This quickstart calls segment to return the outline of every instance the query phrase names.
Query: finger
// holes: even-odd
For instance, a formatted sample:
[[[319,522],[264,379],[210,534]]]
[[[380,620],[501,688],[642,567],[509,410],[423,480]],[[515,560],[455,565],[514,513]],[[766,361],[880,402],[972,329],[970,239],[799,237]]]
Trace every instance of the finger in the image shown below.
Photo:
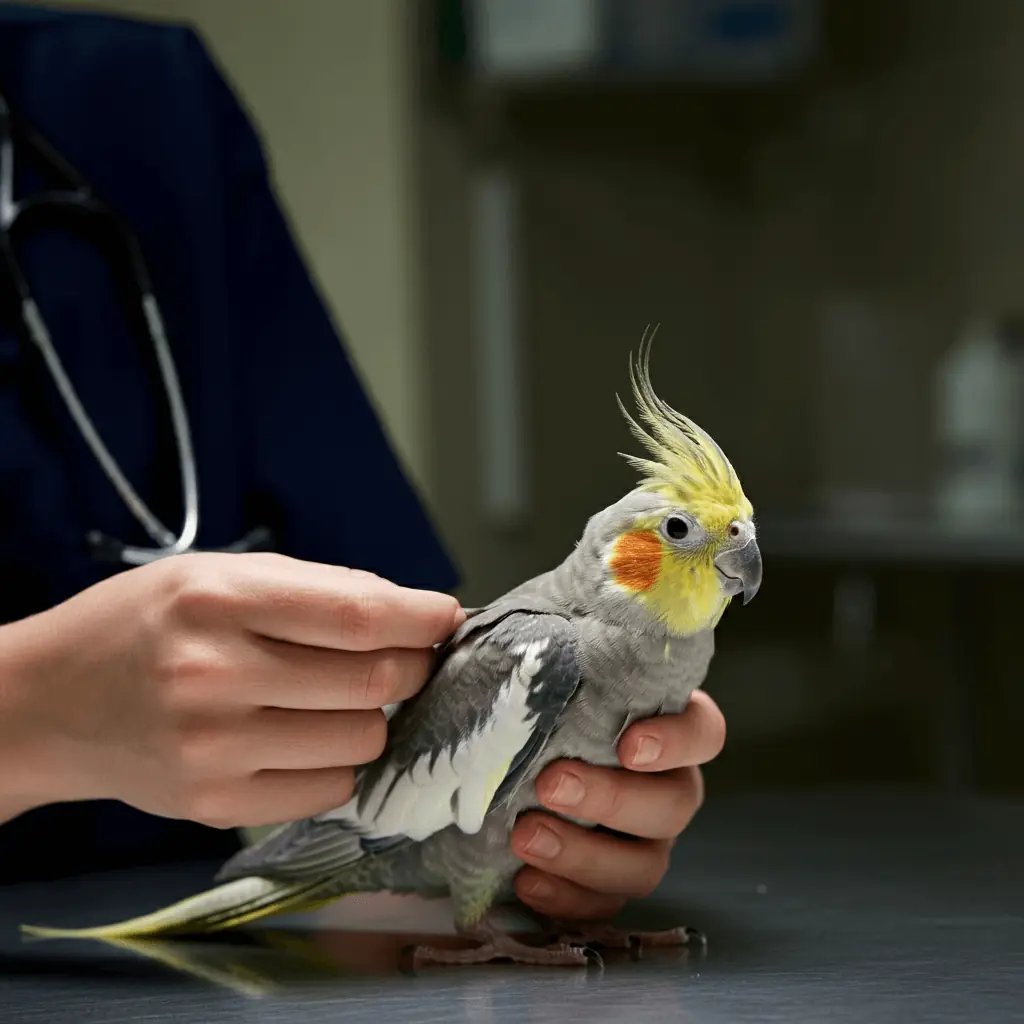
[[[386,719],[381,711],[301,711],[265,708],[241,718],[194,723],[183,738],[184,760],[195,777],[214,778],[229,773],[249,774],[268,769],[307,770],[361,765],[374,760],[383,752],[387,734]]]
[[[586,888],[608,894],[632,897],[648,895],[657,886],[667,869],[669,844],[655,841],[632,841],[601,833],[540,813],[529,813],[517,822],[512,834],[512,851],[526,863]]]
[[[656,774],[641,774],[620,769],[597,768],[577,761],[558,761],[549,766],[537,777],[536,791],[543,805],[553,811],[646,839],[667,839],[675,837],[685,829],[701,805],[704,790],[698,768],[687,768]]]
[[[254,629],[264,635],[299,643],[351,651],[367,651],[391,648],[430,648],[448,638],[464,615],[454,598],[443,594],[391,586],[381,586],[361,581],[306,594],[277,595],[272,605],[261,604],[254,618],[263,617],[263,625]]]
[[[283,557],[263,556],[221,571],[230,574],[229,596],[224,594],[225,587],[214,585],[214,601],[225,598],[241,627],[266,637],[305,645],[363,652],[388,648],[429,648],[447,638],[466,617],[456,599],[444,593],[400,587],[371,574]],[[197,586],[200,604],[203,600],[201,580]]]
[[[289,770],[304,770],[363,765],[374,760],[383,753],[387,736],[387,721],[380,710],[330,712],[316,711],[300,711],[266,708],[247,720],[235,735],[235,741],[252,770],[280,769]]]
[[[718,756],[724,745],[726,733],[725,719],[716,703],[701,689],[693,693],[685,711],[679,715],[667,715],[635,722],[624,734],[618,746],[620,761],[626,767],[637,771],[654,772],[705,764]]]
[[[230,682],[237,691],[239,678],[244,679],[244,701],[252,705],[311,710],[376,709],[408,699],[420,690],[429,677],[435,663],[433,650],[393,648],[389,650],[360,652],[340,652],[259,638],[261,642],[254,651],[251,663],[240,667]]]
[[[561,920],[610,920],[620,911],[626,901],[625,897],[595,892],[574,883],[528,866],[519,871],[515,883],[516,893],[520,900],[539,913]]]
[[[263,771],[256,774],[237,790],[226,795],[222,802],[224,810],[220,811],[216,802],[211,805],[212,814],[202,816],[204,822],[222,827],[256,827],[280,824],[323,813],[344,805],[353,794],[354,774],[352,768],[330,768],[310,771]]]

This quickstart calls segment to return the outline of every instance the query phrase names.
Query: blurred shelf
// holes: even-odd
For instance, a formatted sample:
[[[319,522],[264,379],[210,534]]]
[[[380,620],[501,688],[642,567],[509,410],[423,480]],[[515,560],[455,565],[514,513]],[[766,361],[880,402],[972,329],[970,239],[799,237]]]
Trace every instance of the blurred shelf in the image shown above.
[[[877,519],[858,523],[833,519],[819,515],[789,516],[766,516],[758,521],[760,544],[765,557],[810,561],[889,563],[939,567],[953,565],[999,568],[1024,568],[1024,522],[986,528],[957,526],[929,517]]]

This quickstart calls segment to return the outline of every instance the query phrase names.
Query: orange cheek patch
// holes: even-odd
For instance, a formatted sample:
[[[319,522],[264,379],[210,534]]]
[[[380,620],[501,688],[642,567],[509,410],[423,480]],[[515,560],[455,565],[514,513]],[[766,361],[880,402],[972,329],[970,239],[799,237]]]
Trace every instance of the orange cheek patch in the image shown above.
[[[648,531],[625,533],[616,543],[609,563],[612,575],[617,585],[629,590],[640,592],[650,590],[657,583],[661,569],[662,551],[662,543],[655,533]]]

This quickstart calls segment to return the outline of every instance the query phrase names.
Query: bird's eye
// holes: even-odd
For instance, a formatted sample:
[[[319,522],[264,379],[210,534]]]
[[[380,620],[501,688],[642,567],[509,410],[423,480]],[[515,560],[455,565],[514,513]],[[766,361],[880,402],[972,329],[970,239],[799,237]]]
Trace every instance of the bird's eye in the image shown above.
[[[686,538],[690,531],[689,523],[686,520],[679,517],[670,517],[665,524],[665,531],[668,537],[673,540],[680,540]]]

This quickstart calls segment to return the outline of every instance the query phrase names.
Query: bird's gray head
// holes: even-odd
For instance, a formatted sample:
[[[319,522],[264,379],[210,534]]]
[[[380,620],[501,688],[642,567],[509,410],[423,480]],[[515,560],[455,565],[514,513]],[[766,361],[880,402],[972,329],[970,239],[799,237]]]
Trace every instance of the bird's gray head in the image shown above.
[[[584,575],[594,597],[613,602],[619,607],[641,608],[675,636],[693,635],[716,625],[733,597],[741,595],[745,604],[753,598],[761,584],[762,566],[751,504],[745,496],[736,473],[720,446],[697,424],[674,410],[654,393],[649,374],[650,336],[645,335],[638,369],[631,368],[631,380],[643,428],[620,406],[633,432],[648,451],[650,458],[625,457],[643,476],[637,488],[590,520],[579,549],[585,563]]]
[[[745,604],[753,598],[760,585],[763,566],[752,522],[736,516],[721,530],[705,523],[698,511],[664,494],[637,488],[589,520],[577,551],[577,571],[592,600],[619,612],[642,611],[645,617],[659,621],[671,635],[687,636],[715,626],[733,597],[741,595]]]

